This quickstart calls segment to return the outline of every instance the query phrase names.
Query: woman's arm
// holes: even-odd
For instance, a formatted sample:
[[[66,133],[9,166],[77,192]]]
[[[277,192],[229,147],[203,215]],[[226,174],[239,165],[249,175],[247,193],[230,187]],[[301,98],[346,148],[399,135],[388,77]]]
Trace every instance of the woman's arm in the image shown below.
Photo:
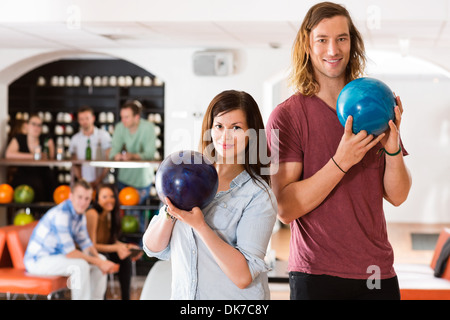
[[[157,218],[156,222],[150,224],[143,236],[143,241],[145,245],[150,251],[155,252],[159,252],[165,249],[169,244],[172,233],[173,228],[176,222],[176,221],[171,219],[167,219],[163,216]],[[165,214],[161,211],[160,211],[159,215]]]
[[[190,212],[179,209],[173,206],[169,199],[166,199],[168,206],[168,212],[177,219],[191,226],[197,233],[206,245],[221,269],[235,285],[242,289],[246,288],[253,280],[247,261],[241,252],[224,241],[208,226],[204,219],[202,211],[196,207]]]
[[[12,138],[12,139],[7,147],[5,154],[5,158],[8,159],[33,159],[35,155],[31,153],[19,152],[19,146],[18,142],[16,138]]]
[[[53,139],[50,138],[48,141],[49,155],[49,159],[55,159],[55,144],[53,140]]]
[[[89,209],[86,213],[87,229],[94,248],[98,251],[107,253],[116,252],[121,260],[132,254],[127,244],[118,241],[113,244],[106,244],[98,243],[97,240],[98,217],[98,212],[94,209]]]

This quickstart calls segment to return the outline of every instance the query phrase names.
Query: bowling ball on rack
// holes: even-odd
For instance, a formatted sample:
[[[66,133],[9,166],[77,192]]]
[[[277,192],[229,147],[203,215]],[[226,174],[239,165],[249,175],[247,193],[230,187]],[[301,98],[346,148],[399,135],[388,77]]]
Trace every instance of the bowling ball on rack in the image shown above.
[[[353,127],[352,129],[355,134],[364,129],[369,134],[378,135],[387,130],[389,121],[395,119],[394,109],[396,105],[396,101],[393,93],[387,85],[381,81],[376,79],[366,77],[353,80],[346,85],[339,94],[336,107],[337,113],[340,122],[344,127],[349,115],[353,116]]]
[[[18,186],[14,189],[14,201],[17,203],[29,203],[33,202],[34,198],[34,191],[32,187],[28,185],[23,184]]]
[[[139,223],[138,219],[134,216],[130,215],[124,215],[121,220],[121,228],[123,233],[134,233],[138,232],[139,228]]]
[[[216,169],[210,161],[200,153],[195,151],[185,150],[172,153],[166,157],[157,170],[155,180],[155,187],[158,195],[161,201],[166,204],[165,197],[168,197],[175,206],[180,209],[189,211],[196,207],[203,208],[207,206],[214,198],[218,188],[218,177]]]
[[[22,226],[32,222],[36,220],[34,219],[33,215],[29,212],[29,208],[25,209],[27,210],[22,209],[17,212],[12,223],[17,226]]]
[[[11,203],[13,199],[14,193],[14,189],[8,184],[1,184],[0,187],[0,203],[4,204],[7,203]]]
[[[69,186],[67,185],[59,185],[54,191],[53,195],[53,199],[56,204],[58,204],[68,199],[71,190]]]
[[[119,192],[119,201],[121,205],[130,206],[138,205],[140,200],[140,196],[138,191],[135,188],[128,186],[124,188]]]

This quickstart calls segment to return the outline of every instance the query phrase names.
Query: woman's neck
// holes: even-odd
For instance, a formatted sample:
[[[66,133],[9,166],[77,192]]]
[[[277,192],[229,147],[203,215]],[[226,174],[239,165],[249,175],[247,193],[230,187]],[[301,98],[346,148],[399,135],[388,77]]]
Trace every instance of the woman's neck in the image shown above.
[[[234,179],[237,176],[245,169],[243,165],[241,164],[216,164],[216,169],[219,177],[219,181],[221,179],[225,179],[230,181]]]
[[[39,141],[39,136],[33,136],[29,134],[27,134],[27,140],[33,142]]]

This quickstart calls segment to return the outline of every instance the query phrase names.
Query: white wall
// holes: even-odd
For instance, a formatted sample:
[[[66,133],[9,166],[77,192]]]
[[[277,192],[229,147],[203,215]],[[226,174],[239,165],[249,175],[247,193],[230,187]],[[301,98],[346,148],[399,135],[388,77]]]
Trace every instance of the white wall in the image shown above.
[[[405,160],[412,173],[413,183],[408,200],[401,207],[395,208],[386,203],[387,220],[404,222],[413,221],[431,223],[450,223],[450,78],[424,77],[416,77],[412,76],[396,77],[392,76],[381,78],[403,99],[404,111],[401,127],[401,133],[405,148],[409,154]]]

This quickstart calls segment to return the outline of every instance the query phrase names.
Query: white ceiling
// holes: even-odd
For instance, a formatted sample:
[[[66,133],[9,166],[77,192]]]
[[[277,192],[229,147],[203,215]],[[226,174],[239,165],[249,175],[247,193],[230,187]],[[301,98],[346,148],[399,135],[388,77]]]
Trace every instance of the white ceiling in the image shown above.
[[[267,0],[146,0],[109,1],[97,0],[14,0],[0,3],[0,48],[37,48],[61,50],[78,50],[83,51],[104,48],[176,48],[180,47],[213,48],[274,47],[290,48],[300,23],[309,7],[318,1],[284,0],[271,1]],[[393,0],[387,1],[352,0],[340,2],[345,4],[363,35],[367,49],[383,50],[421,57],[440,65],[450,71],[450,0],[416,1]]]

